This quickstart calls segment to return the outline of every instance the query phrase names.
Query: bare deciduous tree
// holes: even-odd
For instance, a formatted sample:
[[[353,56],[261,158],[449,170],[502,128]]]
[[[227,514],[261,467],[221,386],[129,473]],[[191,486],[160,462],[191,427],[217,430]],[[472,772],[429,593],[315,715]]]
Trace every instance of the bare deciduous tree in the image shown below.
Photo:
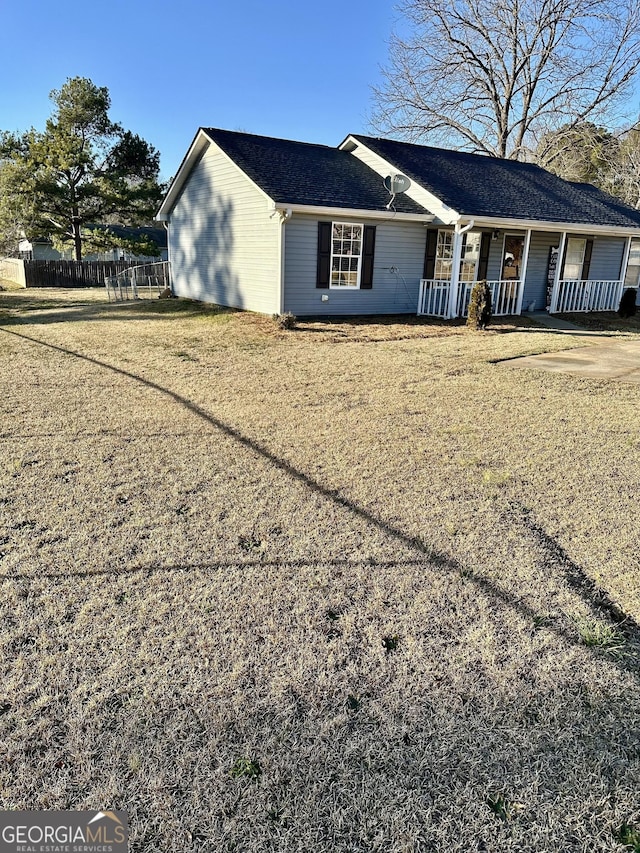
[[[624,112],[640,58],[640,9],[634,0],[434,0],[405,0],[402,8],[408,35],[395,34],[391,37],[389,62],[382,85],[374,91],[374,128],[413,140],[448,144],[491,155],[521,159],[533,151],[542,135],[563,125],[571,127],[587,121],[614,124],[622,120],[615,110]]]
[[[603,189],[607,187],[613,163],[618,161],[620,152],[620,141],[613,133],[590,122],[561,127],[555,131],[544,133],[532,157],[536,162],[567,180],[581,182],[588,182]]]
[[[607,184],[603,188],[608,192],[617,196],[633,207],[640,208],[640,130],[632,129],[621,136],[615,157],[611,158]]]

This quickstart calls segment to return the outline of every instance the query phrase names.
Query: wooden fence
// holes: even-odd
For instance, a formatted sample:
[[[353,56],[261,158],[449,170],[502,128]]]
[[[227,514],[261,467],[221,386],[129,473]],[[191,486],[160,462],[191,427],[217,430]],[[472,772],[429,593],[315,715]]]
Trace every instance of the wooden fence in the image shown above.
[[[26,260],[24,263],[26,287],[83,287],[104,286],[106,276],[115,276],[119,273],[136,265],[137,262],[115,261],[98,262],[100,261],[81,262],[64,260]]]

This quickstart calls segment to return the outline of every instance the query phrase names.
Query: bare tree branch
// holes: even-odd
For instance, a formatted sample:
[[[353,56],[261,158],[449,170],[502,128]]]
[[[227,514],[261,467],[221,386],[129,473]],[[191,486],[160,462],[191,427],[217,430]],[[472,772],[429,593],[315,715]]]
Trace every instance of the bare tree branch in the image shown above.
[[[619,124],[629,118],[625,101],[635,80],[640,58],[640,7],[632,0],[425,0],[405,0],[401,10],[409,27],[409,36],[391,35],[388,65],[383,71],[383,84],[374,91],[373,128],[416,141],[447,144],[491,155],[524,159],[530,157],[544,135],[562,126],[572,128],[590,122]]]

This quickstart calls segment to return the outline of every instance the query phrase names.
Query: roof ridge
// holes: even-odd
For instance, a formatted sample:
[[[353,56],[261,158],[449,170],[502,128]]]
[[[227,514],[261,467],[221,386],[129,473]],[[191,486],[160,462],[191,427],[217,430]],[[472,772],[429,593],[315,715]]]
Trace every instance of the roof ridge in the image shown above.
[[[318,143],[307,142],[280,137],[276,137],[244,131],[235,131],[222,128],[204,127],[198,128],[210,136],[213,134],[222,134],[228,136],[241,137],[245,137],[251,140],[262,140],[272,142],[284,143],[311,148],[320,148],[332,151],[340,151],[339,147]]]

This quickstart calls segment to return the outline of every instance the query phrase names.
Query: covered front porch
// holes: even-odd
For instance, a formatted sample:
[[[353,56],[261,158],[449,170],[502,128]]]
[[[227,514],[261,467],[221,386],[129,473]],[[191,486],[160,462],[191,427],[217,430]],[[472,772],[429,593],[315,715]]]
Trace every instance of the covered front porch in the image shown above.
[[[430,229],[427,234],[424,275],[420,282],[417,314],[447,319],[466,316],[473,286],[479,281],[486,281],[492,293],[492,312],[494,316],[518,315],[525,311],[547,310],[551,313],[600,311],[617,311],[624,287],[637,287],[640,274],[640,240],[619,233],[586,234],[579,231],[527,229],[479,226],[472,220],[465,226],[457,225],[453,228]]]

